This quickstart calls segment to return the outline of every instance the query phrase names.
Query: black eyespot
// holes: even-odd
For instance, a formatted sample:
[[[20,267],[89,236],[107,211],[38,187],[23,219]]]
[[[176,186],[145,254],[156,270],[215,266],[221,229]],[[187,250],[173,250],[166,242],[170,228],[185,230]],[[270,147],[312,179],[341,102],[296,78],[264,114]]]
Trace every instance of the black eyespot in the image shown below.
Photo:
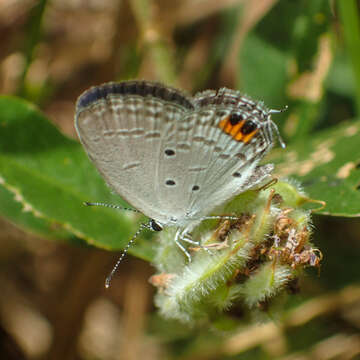
[[[237,178],[241,177],[241,174],[239,172],[237,172],[233,173],[234,178],[235,177],[239,177]]]
[[[166,183],[166,185],[173,186],[176,184],[175,181],[171,180],[167,180]]]
[[[241,114],[237,113],[232,113],[230,116],[229,121],[232,126],[236,125],[241,121],[243,120],[243,116]]]
[[[241,129],[241,133],[245,135],[252,133],[253,131],[257,129],[257,125],[254,121],[250,120],[247,120],[244,125],[243,125]]]
[[[195,185],[192,187],[192,191],[196,191],[200,189],[201,188],[197,185]]]
[[[175,155],[175,151],[171,149],[166,149],[165,152],[166,155],[170,156],[174,156]]]
[[[155,221],[156,220],[151,219],[150,222],[150,226],[153,231],[161,231],[163,230],[162,226]]]

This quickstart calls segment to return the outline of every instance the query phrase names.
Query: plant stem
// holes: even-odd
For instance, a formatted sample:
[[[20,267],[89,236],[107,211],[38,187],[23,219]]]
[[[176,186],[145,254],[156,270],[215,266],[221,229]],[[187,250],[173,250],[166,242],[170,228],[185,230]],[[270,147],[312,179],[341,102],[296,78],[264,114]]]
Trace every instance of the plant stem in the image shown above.
[[[357,5],[357,1],[353,0],[339,0],[338,3],[339,10],[342,24],[345,42],[351,59],[354,73],[355,81],[354,79],[356,93],[355,98],[357,114],[359,117],[360,113],[360,34],[359,13],[359,9]]]
[[[28,23],[27,25],[28,35],[25,41],[24,48],[24,52],[25,62],[23,71],[19,80],[19,83],[17,91],[17,95],[22,97],[26,97],[26,77],[34,57],[35,49],[38,43],[40,38],[41,32],[42,21],[47,2],[47,0],[39,0],[34,6],[31,11],[29,17]]]

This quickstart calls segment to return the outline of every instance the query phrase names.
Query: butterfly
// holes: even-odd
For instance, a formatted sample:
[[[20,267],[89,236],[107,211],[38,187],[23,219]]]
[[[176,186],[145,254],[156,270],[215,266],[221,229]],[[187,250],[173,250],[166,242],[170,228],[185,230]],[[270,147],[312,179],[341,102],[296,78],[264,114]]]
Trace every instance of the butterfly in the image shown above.
[[[190,233],[198,223],[206,219],[220,217],[208,216],[216,207],[227,202],[235,196],[266,181],[273,170],[273,164],[258,165],[260,161],[274,145],[274,133],[280,136],[276,125],[270,115],[281,111],[267,109],[262,102],[257,102],[235,90],[224,88],[200,92],[192,97],[174,88],[156,82],[132,80],[118,83],[112,82],[90,88],[79,97],[76,106],[75,125],[79,138],[89,157],[110,187],[137,210],[151,219],[148,224],[143,224],[139,231],[146,227],[158,232],[168,226],[176,226],[175,242],[192,261],[181,241],[192,242]],[[121,260],[137,233],[124,250]]]

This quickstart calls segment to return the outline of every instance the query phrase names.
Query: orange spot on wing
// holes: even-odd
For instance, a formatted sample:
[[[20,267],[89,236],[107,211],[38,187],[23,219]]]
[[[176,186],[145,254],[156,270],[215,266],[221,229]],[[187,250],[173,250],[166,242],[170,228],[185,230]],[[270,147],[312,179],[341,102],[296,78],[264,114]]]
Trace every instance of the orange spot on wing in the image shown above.
[[[255,129],[254,131],[245,136],[243,140],[241,140],[245,143],[248,143],[254,136],[259,130],[260,129]]]
[[[232,127],[233,127],[229,121],[228,121],[225,129],[223,130],[228,134],[230,134]]]
[[[233,126],[232,127],[230,134],[231,136],[235,138],[238,133],[244,124],[246,122],[243,120],[241,121],[237,124]]]
[[[230,118],[230,116],[226,116],[223,120],[220,121],[219,126],[225,133],[230,134],[232,127],[232,126],[229,120]]]
[[[240,131],[235,137],[232,137],[237,141],[243,141],[243,135]]]
[[[224,130],[227,124],[229,117],[228,115],[227,117],[226,117],[222,120],[221,120],[219,124],[219,128],[225,131],[226,130]]]
[[[248,143],[258,131],[260,129],[257,129],[250,133],[246,135],[245,135],[241,133],[241,129],[243,126],[245,122],[245,120],[240,121],[239,123],[235,125],[231,125],[230,120],[229,122],[230,116],[231,115],[229,115],[219,122],[219,128],[225,132],[225,133],[230,135],[233,139],[237,141],[241,141],[245,143]]]

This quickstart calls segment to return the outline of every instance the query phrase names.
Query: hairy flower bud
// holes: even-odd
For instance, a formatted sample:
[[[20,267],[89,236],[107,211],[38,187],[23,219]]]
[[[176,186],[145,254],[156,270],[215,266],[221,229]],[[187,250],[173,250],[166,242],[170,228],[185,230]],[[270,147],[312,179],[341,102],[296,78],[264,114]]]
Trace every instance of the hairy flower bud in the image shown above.
[[[192,261],[188,263],[186,258],[173,241],[175,234],[172,229],[167,229],[160,233],[157,254],[154,263],[159,272],[151,278],[151,283],[158,288],[155,303],[165,317],[190,322],[205,318],[214,321],[233,308],[241,306],[245,310],[260,308],[262,304],[271,302],[297,279],[305,266],[319,266],[321,259],[321,252],[313,247],[310,241],[311,229],[311,212],[300,207],[309,200],[296,183],[284,180],[266,189],[251,190],[239,195],[219,210],[220,214],[233,215],[237,216],[237,220],[204,220],[193,232],[193,238],[200,241],[201,246],[188,246]]]

